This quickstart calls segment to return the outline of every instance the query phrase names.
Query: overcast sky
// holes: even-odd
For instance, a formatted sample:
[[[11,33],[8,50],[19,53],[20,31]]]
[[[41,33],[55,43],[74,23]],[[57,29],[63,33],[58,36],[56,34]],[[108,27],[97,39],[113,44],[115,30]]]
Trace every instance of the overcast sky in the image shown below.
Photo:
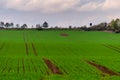
[[[42,24],[45,20],[46,21],[48,22],[50,26],[54,26],[58,25],[59,26],[66,27],[70,25],[75,26],[89,25],[90,21],[91,22],[94,24],[96,24],[102,22],[107,22],[111,21],[111,20],[116,18],[120,18],[120,0],[0,0],[0,21],[11,22],[17,23],[21,24],[26,23],[30,25],[32,24],[34,25],[40,23],[38,24]]]

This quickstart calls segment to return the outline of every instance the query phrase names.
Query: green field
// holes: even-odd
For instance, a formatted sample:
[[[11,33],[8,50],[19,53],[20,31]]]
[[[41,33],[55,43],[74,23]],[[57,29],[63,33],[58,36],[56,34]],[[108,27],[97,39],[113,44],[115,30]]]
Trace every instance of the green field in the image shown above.
[[[111,33],[105,32],[95,32],[71,31],[54,31],[50,30],[46,31],[28,30],[17,30],[19,31],[11,30],[1,30],[0,33],[0,80],[120,80],[120,76],[116,76],[116,75],[111,76],[107,74],[104,73],[95,67],[87,63],[86,60],[89,61],[93,61],[97,64],[100,64],[117,73],[120,73],[120,34]],[[57,66],[62,73],[63,74],[54,74],[46,64],[44,60],[43,61],[44,58],[48,59]],[[61,34],[66,34],[69,36],[61,36]]]

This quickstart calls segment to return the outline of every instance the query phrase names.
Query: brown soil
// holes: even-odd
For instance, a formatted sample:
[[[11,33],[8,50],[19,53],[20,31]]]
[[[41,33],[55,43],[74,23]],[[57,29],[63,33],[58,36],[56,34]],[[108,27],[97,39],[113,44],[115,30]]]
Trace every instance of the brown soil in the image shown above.
[[[45,59],[43,59],[47,66],[51,71],[53,74],[61,74],[59,75],[63,74],[58,67],[49,60],[44,58]]]
[[[64,33],[62,34],[59,35],[66,37],[70,35]]]
[[[120,76],[120,74],[113,71],[104,66],[100,65],[90,61],[86,61],[87,63],[95,67],[103,73],[105,73],[111,76],[116,75],[116,76]]]
[[[35,56],[39,56],[38,55],[36,51],[36,49],[33,43],[32,42],[32,46],[34,53]]]

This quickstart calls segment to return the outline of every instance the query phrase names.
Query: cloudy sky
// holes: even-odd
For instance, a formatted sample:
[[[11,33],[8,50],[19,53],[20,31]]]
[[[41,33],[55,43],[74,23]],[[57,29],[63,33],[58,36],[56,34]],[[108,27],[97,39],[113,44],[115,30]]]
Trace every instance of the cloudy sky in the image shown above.
[[[41,24],[45,21],[47,21],[48,22],[50,26],[54,26],[58,25],[59,26],[66,27],[70,25],[75,26],[89,25],[90,21],[91,22],[94,24],[96,24],[102,22],[108,22],[113,19],[116,18],[120,18],[120,0],[0,0],[0,21],[11,22],[17,23],[21,24],[26,23],[30,25],[34,25],[39,23]]]

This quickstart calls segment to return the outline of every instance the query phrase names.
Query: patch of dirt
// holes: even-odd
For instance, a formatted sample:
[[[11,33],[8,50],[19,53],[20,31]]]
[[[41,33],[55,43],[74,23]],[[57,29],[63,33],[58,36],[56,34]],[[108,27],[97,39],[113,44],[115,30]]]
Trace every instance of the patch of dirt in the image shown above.
[[[63,74],[61,70],[60,72],[60,69],[54,64],[49,60],[44,58],[45,59],[43,59],[47,66],[51,71],[53,74],[58,74],[62,75]]]
[[[32,42],[32,46],[34,53],[35,56],[39,56],[38,55],[36,51],[36,49],[33,43]]]
[[[86,61],[87,63],[95,67],[103,73],[107,74],[111,76],[116,75],[116,76],[120,76],[120,74],[113,71],[104,66],[100,65],[90,61]]]
[[[70,35],[63,33],[59,35],[62,35],[60,36],[66,37]]]

